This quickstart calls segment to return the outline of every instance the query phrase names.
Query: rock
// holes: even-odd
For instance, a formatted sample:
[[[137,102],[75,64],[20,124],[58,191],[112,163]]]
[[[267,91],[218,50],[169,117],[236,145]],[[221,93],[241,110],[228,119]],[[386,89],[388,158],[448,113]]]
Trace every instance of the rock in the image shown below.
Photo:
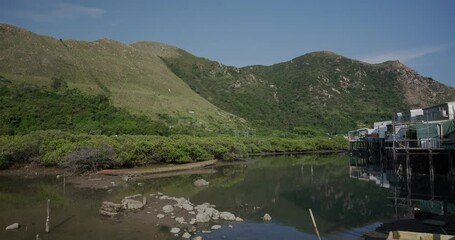
[[[136,184],[139,186],[142,186],[144,184],[140,182]]]
[[[122,204],[117,204],[112,202],[104,201],[103,201],[101,206],[100,209],[109,212],[120,212],[123,206]]]
[[[19,228],[19,224],[18,223],[14,223],[10,225],[5,228],[7,230],[15,230]]]
[[[142,194],[137,194],[133,195],[124,197],[124,199],[130,199],[135,198],[142,197]]]
[[[232,229],[234,227],[231,225],[227,226]]]
[[[169,213],[174,211],[174,208],[170,205],[166,205],[162,207],[162,208],[164,212],[165,213]]]
[[[199,187],[208,186],[209,184],[210,183],[203,179],[199,179],[194,182],[194,186]]]
[[[187,203],[183,203],[185,204],[182,204],[182,208],[188,211],[193,211],[194,207],[191,205]]]
[[[192,215],[197,214],[193,211],[189,211],[191,212],[187,212]]]
[[[165,217],[165,215],[163,214],[157,214],[157,218],[161,219]]]
[[[214,225],[210,227],[212,228],[210,229],[215,230],[219,229],[222,227],[219,225]]]
[[[198,205],[195,207],[194,208],[199,211],[201,212],[205,212],[205,211],[209,206],[210,208],[210,204],[208,203],[205,203]]]
[[[171,229],[170,232],[170,233],[177,234],[180,232],[180,228],[177,228],[175,227]]]
[[[192,239],[193,240],[202,240],[202,237],[198,236],[197,236]]]
[[[177,222],[181,224],[183,224],[185,221],[186,220],[182,217],[177,217],[175,218],[176,222]]]
[[[235,221],[236,219],[235,215],[229,212],[221,212],[220,216],[219,217],[224,220]]]
[[[111,217],[115,216],[119,214],[119,212],[113,212],[107,211],[100,209],[99,212],[100,215]]]
[[[189,224],[194,225],[196,223],[196,219],[192,218],[189,223]]]
[[[239,222],[243,222],[243,219],[239,217],[236,217],[235,221]]]
[[[122,204],[117,204],[112,202],[104,201],[101,206],[99,212],[100,216],[101,215],[112,217],[118,215],[121,210],[122,210],[123,206]]]
[[[191,234],[190,234],[187,232],[185,232],[182,236],[182,238],[187,239],[191,238]]]
[[[159,196],[162,196],[164,194],[160,192],[157,192],[158,197]]]
[[[263,217],[262,219],[265,221],[270,221],[273,219],[271,217],[267,212]]]
[[[216,220],[217,219],[220,217],[220,214],[218,210],[217,210],[213,208],[209,207],[205,209],[205,213],[209,215],[209,217],[210,217]]]
[[[210,219],[209,215],[203,212],[198,212],[198,214],[196,216],[196,222],[209,222],[210,220]]]
[[[169,199],[169,197],[165,195],[163,195],[158,198],[162,200]]]
[[[187,201],[186,199],[182,197],[180,198],[171,198],[177,202],[177,205],[181,205],[180,206],[184,204],[184,203],[188,203],[188,199]]]
[[[137,200],[131,199],[123,199],[122,202],[123,208],[129,210],[135,210],[143,208],[144,205],[143,202]]]

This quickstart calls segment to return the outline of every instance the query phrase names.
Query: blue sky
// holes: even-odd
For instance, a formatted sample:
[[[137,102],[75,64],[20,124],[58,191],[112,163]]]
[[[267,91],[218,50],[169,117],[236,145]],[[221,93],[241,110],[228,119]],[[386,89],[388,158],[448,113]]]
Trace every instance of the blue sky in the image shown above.
[[[425,76],[431,77],[455,88],[455,1],[386,0],[376,1],[354,0],[311,1],[285,0],[276,1],[220,0],[139,0],[135,1],[99,0],[60,1],[52,0],[16,0],[12,1],[0,0],[0,22],[16,25],[40,34],[52,36],[56,38],[91,41],[101,38],[110,38],[126,43],[133,43],[139,41],[156,41],[180,47],[196,55],[219,61],[224,64],[238,67],[257,64],[269,65],[289,60],[309,52],[327,50],[352,58],[372,63],[382,62],[388,60],[399,60]]]

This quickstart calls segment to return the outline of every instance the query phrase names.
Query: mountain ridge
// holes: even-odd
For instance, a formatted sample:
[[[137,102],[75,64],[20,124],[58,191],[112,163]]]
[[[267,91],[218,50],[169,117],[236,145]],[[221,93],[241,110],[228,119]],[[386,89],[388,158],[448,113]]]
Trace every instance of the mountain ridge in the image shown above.
[[[115,40],[104,38],[90,42],[58,39],[41,35],[7,24],[0,24],[0,75],[14,81],[30,83],[50,87],[53,78],[61,78],[72,88],[76,88],[88,93],[106,95],[115,106],[124,108],[133,113],[146,114],[152,117],[165,120],[172,125],[178,124],[214,131],[225,128],[228,132],[243,126],[246,120],[255,126],[283,130],[292,130],[306,128],[323,130],[335,134],[344,132],[351,128],[366,126],[375,121],[389,119],[392,113],[416,107],[424,107],[455,99],[455,89],[429,78],[422,77],[415,71],[398,61],[387,61],[376,65],[348,58],[330,51],[319,51],[305,54],[284,62],[268,65],[252,65],[239,68],[225,65],[219,62],[196,56],[182,49],[157,42],[140,41],[132,44],[125,44]]]

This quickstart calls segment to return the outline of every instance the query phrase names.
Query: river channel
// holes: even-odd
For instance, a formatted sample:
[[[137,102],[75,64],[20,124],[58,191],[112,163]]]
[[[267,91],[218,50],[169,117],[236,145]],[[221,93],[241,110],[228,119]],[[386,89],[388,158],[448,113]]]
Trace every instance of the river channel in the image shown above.
[[[311,208],[323,239],[356,239],[378,227],[381,223],[403,217],[409,212],[409,208],[398,208],[392,199],[398,195],[390,183],[382,174],[374,175],[359,167],[347,155],[332,154],[328,155],[309,155],[258,157],[251,163],[217,167],[204,174],[183,175],[156,179],[141,179],[131,183],[126,187],[113,187],[97,189],[81,188],[64,182],[54,176],[26,177],[0,175],[0,239],[35,239],[36,233],[43,239],[135,239],[172,238],[167,229],[149,225],[139,219],[133,219],[126,217],[111,219],[99,215],[98,211],[102,201],[118,201],[124,196],[140,193],[146,195],[158,192],[177,197],[184,197],[196,204],[207,202],[216,205],[217,209],[231,212],[245,220],[240,223],[226,223],[221,229],[199,235],[206,239],[316,239],[315,231],[309,213]],[[52,200],[52,231],[48,234],[44,233],[47,198]],[[200,188],[194,187],[193,181],[200,178],[210,181],[210,186]],[[16,231],[6,231],[5,226],[18,221],[22,227]],[[273,217],[271,222],[266,223],[260,218],[267,212]]]

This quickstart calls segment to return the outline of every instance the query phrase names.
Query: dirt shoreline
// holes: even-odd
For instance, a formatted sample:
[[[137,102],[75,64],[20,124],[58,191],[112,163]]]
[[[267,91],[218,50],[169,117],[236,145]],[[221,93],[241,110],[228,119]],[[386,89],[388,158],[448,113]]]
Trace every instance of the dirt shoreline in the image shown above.
[[[166,195],[161,193],[147,193],[142,195],[138,200],[142,201],[142,197],[146,198],[146,203],[141,208],[133,210],[123,210],[117,215],[113,217],[99,216],[109,221],[122,222],[122,221],[135,222],[138,224],[151,226],[153,239],[173,239],[177,238],[182,239],[184,235],[191,235],[190,239],[199,239],[195,237],[208,231],[217,231],[212,229],[215,224],[224,227],[240,223],[234,220],[229,221],[220,219],[211,219],[206,222],[189,222],[198,215],[197,205],[187,202],[196,210],[192,211],[188,211],[182,208],[178,201],[188,201],[186,199]],[[111,175],[93,173],[81,175],[68,175],[65,169],[55,168],[45,168],[35,164],[31,164],[1,171],[0,176],[20,176],[26,178],[37,178],[45,176],[50,176],[58,178],[65,178],[66,184],[71,184],[75,187],[84,188],[109,190],[115,188],[131,186],[131,184],[141,184],[140,181],[151,178],[167,177],[177,175],[208,173],[217,173],[216,167],[221,166],[237,164],[246,164],[245,160],[236,162],[222,163],[218,162],[205,166],[201,163],[199,168],[182,168],[181,166],[171,171],[160,172],[159,169],[155,174]],[[152,166],[153,168],[160,169],[171,170],[174,165],[162,164]],[[167,205],[173,206],[174,210],[165,214],[163,207]],[[169,232],[174,228],[179,228],[180,232],[176,233]],[[136,171],[143,168],[126,169],[129,171]],[[205,203],[210,208],[215,206]],[[176,220],[184,219],[184,223]],[[253,161],[247,161],[248,164]],[[147,169],[151,169],[150,165]],[[102,204],[100,201],[100,208]]]

